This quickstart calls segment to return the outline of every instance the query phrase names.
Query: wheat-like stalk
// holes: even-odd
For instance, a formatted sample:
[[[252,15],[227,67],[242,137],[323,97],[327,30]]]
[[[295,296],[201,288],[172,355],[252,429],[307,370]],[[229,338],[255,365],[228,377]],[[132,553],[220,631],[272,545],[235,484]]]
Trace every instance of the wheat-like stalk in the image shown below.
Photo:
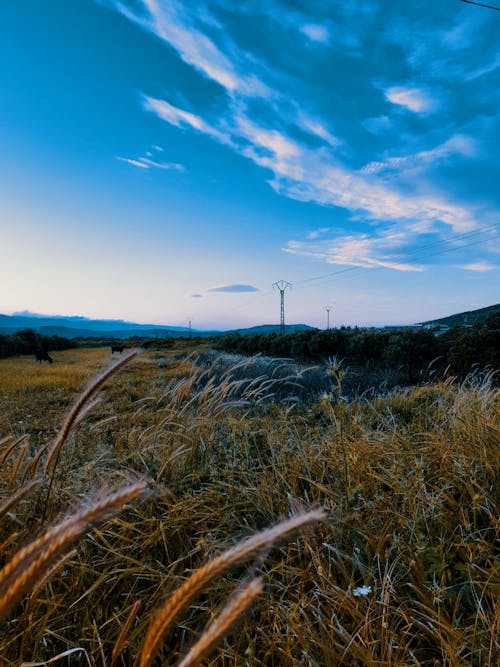
[[[48,581],[54,575],[56,571],[61,569],[63,565],[77,555],[77,549],[74,548],[62,556],[36,581],[31,590],[30,595],[30,602],[32,602],[44,587]]]
[[[91,399],[109,378],[117,372],[137,356],[139,350],[133,350],[119,360],[100,375],[79,395],[69,412],[61,428],[49,449],[45,465],[45,472],[53,472],[56,466],[60,451],[74,426],[88,413],[87,405]]]
[[[235,565],[264,550],[271,548],[276,541],[283,539],[311,524],[324,520],[326,516],[323,510],[316,510],[292,518],[240,542],[232,548],[223,553],[193,573],[172,595],[158,612],[150,626],[145,638],[140,660],[140,667],[147,667],[152,663],[161,646],[164,635],[179,612],[211,581]]]
[[[145,482],[137,482],[103,498],[88,508],[83,509],[45,531],[45,533],[33,542],[20,550],[5,566],[0,572],[0,619],[4,617],[10,609],[50,566],[74,542],[98,523],[118,512],[125,504],[144,494],[147,488]]]
[[[0,506],[0,517],[7,513],[9,509],[15,505],[32,491],[32,490],[40,485],[42,481],[41,479],[35,479],[29,481],[22,486],[5,500]]]
[[[197,667],[201,662],[213,650],[216,645],[227,633],[239,618],[243,615],[263,589],[263,582],[262,578],[254,578],[231,597],[221,612],[205,631],[183,659],[178,663],[177,667]]]
[[[28,435],[25,434],[16,439],[9,436],[3,439],[0,443],[0,452],[1,450],[0,459],[0,464],[3,464],[7,458],[17,445],[28,439]]]
[[[129,630],[136,616],[141,605],[141,600],[137,599],[134,603],[131,608],[126,620],[121,629],[113,648],[111,660],[111,667],[113,666],[123,650]]]

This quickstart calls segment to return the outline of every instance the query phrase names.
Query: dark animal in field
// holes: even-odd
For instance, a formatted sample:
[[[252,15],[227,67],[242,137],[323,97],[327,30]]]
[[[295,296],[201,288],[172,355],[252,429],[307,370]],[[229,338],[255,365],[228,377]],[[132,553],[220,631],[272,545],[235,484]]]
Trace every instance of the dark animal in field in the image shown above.
[[[34,354],[35,358],[36,361],[42,363],[40,362],[46,361],[51,364],[53,363],[53,359],[50,356],[47,351],[39,349],[40,350],[35,350]]]
[[[124,351],[125,347],[124,345],[120,346],[111,346],[111,350],[112,354],[116,352],[118,353],[122,353]]]

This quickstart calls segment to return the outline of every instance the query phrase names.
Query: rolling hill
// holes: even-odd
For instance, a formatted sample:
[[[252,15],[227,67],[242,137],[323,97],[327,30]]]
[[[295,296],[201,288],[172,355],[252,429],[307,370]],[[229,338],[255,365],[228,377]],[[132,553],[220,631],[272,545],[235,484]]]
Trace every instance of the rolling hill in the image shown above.
[[[429,326],[434,325],[438,326],[443,325],[451,327],[456,326],[464,326],[471,325],[477,322],[482,323],[486,322],[489,316],[494,314],[500,311],[500,304],[490,306],[471,311],[468,311],[433,320],[418,323],[423,326],[427,325]]]
[[[25,329],[31,329],[45,336],[60,336],[66,338],[112,338],[125,339],[138,337],[151,338],[171,338],[186,337],[190,334],[188,327],[163,326],[132,323],[121,320],[95,320],[79,316],[70,317],[41,315],[24,312],[19,314],[7,315],[0,314],[0,333],[7,334],[14,334],[18,331]],[[191,336],[209,337],[223,335],[230,333],[250,334],[279,332],[280,326],[269,324],[231,331],[206,331],[191,329]],[[307,324],[291,324],[286,326],[288,332],[311,329]]]

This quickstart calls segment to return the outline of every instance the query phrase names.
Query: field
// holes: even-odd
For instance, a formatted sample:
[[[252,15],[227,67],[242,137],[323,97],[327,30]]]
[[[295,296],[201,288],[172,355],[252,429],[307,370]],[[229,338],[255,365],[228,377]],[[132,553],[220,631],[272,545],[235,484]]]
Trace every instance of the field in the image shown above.
[[[321,666],[500,665],[499,448],[499,395],[487,374],[392,391],[382,396],[346,398],[342,390],[350,372],[335,360],[311,371],[298,366],[192,350],[186,348],[145,350],[84,395],[84,387],[113,363],[109,348],[55,351],[53,366],[36,364],[30,356],[0,360],[0,569],[0,666],[13,667],[22,664],[92,665],[177,664]],[[79,395],[82,403],[65,424],[66,414]],[[327,383],[319,395],[314,387]]]

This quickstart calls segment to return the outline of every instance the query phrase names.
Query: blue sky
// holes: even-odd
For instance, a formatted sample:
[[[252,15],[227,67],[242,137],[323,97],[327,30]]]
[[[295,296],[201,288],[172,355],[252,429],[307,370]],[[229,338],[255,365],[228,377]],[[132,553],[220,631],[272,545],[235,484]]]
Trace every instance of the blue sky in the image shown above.
[[[271,285],[282,279],[294,285],[286,295],[286,321],[326,326],[325,306],[331,306],[330,323],[368,325],[410,323],[499,302],[500,152],[500,13],[454,0],[424,0],[416,4],[381,0],[274,0],[71,0],[6,0],[0,3],[0,202],[1,209],[0,312],[30,311],[181,325],[191,319],[195,328],[227,328],[279,321],[279,295]]]

